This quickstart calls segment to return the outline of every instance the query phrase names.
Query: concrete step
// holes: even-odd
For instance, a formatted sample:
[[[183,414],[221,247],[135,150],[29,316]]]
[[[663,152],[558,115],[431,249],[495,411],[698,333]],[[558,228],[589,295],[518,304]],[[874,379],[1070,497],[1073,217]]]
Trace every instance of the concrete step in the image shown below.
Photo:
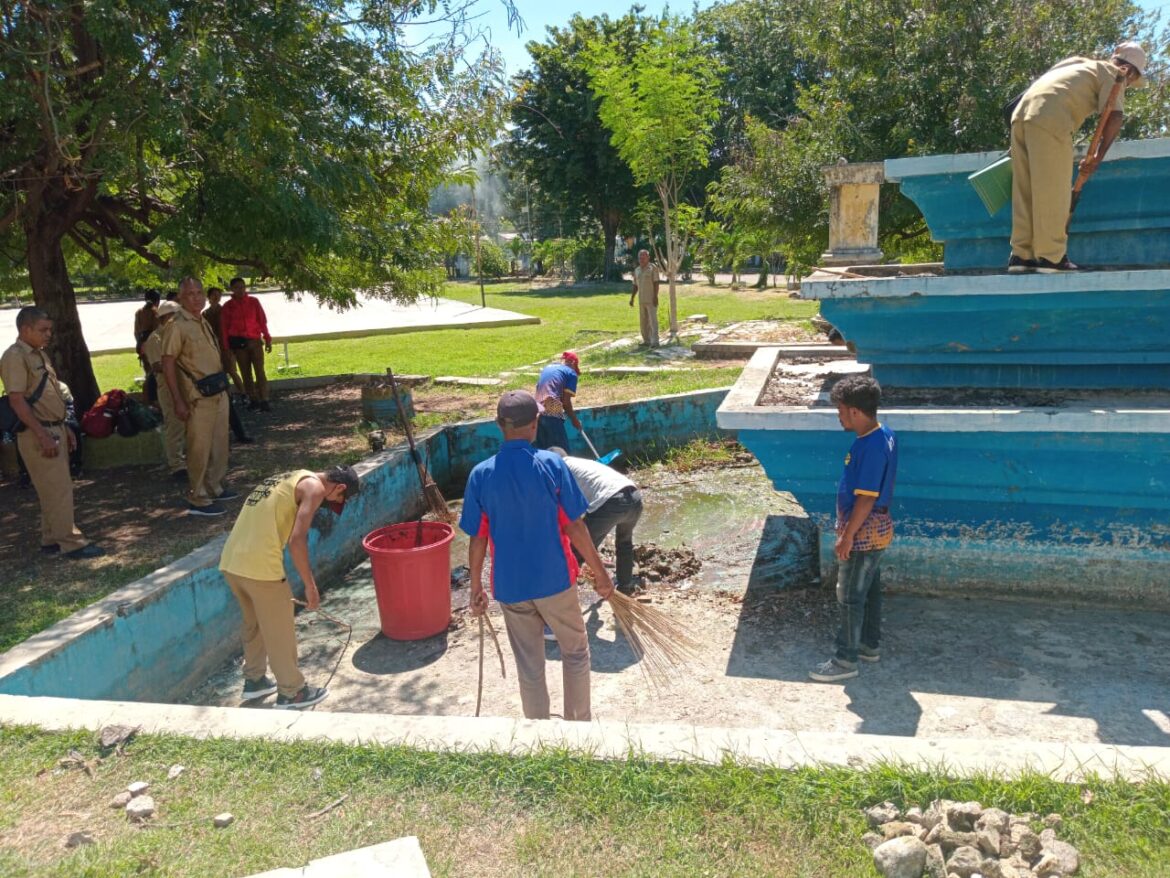
[[[821,358],[830,359],[849,354],[845,346],[825,343],[795,344],[778,344],[765,341],[733,341],[697,342],[691,348],[698,359],[718,359],[749,358],[759,349],[765,347],[781,349],[781,359],[808,358]]]
[[[282,868],[255,874],[247,878],[355,878],[430,878],[430,872],[417,837],[409,836],[392,841],[353,850],[310,861],[307,866]]]
[[[446,385],[476,387],[486,387],[499,386],[504,382],[499,378],[483,378],[456,376],[437,376],[434,380],[435,385]]]

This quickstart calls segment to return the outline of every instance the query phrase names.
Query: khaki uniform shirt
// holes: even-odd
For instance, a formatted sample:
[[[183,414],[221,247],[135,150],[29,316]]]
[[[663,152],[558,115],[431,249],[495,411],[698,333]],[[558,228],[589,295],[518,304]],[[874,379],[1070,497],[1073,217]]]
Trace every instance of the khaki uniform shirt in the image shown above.
[[[194,380],[222,371],[222,366],[219,346],[210,328],[201,316],[195,316],[185,309],[181,309],[163,329],[161,356],[175,356],[179,390],[184,400],[189,404],[203,398],[194,385]]]
[[[162,336],[164,327],[159,327],[147,338],[143,344],[143,355],[152,371],[161,372],[161,361],[163,353],[163,343]]]
[[[1076,132],[1090,115],[1111,110],[1123,111],[1124,82],[1113,107],[1106,107],[1110,92],[1121,70],[1110,62],[1079,57],[1073,57],[1061,61],[1032,84],[1025,93],[1013,114],[1012,123],[1025,121],[1034,124],[1055,135],[1068,136]]]
[[[283,558],[284,548],[290,538],[298,507],[295,496],[296,487],[304,478],[316,475],[310,470],[299,470],[269,477],[254,489],[247,498],[221,554],[219,570],[247,578],[264,581],[278,581],[285,578]]]
[[[27,397],[35,392],[46,371],[49,376],[40,397],[32,407],[33,414],[39,421],[60,422],[66,418],[66,403],[55,371],[43,350],[35,349],[19,339],[0,356],[0,377],[7,393],[21,393]]]
[[[635,266],[633,273],[633,281],[637,290],[640,304],[652,304],[655,300],[655,284],[659,277],[659,270],[654,263],[650,261],[644,270],[640,265]]]

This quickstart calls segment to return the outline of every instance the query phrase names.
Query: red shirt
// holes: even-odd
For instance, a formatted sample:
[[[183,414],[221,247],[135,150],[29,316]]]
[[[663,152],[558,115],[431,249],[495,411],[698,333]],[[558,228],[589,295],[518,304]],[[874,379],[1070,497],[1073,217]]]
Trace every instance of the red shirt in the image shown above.
[[[220,316],[220,334],[223,350],[229,349],[228,339],[233,336],[254,339],[262,338],[270,344],[271,338],[267,325],[265,313],[261,304],[255,297],[245,293],[239,300],[233,296],[223,303]]]

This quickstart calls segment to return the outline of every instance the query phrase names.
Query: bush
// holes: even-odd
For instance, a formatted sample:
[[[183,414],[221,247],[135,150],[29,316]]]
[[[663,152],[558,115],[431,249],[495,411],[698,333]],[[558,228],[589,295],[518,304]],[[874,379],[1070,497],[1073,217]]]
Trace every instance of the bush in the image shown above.
[[[480,240],[480,265],[483,276],[497,278],[510,274],[510,263],[502,248],[488,240]]]

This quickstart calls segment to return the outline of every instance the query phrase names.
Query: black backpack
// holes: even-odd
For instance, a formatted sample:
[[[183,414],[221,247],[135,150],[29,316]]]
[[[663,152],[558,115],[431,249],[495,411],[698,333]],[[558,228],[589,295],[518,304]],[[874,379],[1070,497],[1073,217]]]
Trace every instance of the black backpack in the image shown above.
[[[0,434],[14,435],[23,430],[25,426],[12,407],[9,395],[0,396]],[[31,406],[36,404],[43,394],[49,377],[47,369],[33,393],[26,397],[27,403]]]

